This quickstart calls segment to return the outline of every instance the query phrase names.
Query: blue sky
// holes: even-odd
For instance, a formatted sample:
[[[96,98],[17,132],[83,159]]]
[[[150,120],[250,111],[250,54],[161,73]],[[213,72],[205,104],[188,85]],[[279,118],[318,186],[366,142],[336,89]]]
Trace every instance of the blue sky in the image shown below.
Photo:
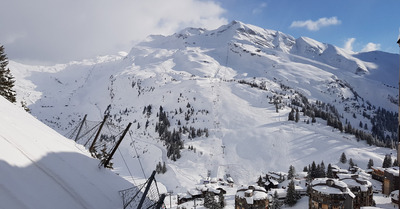
[[[321,42],[333,44],[340,47],[345,47],[347,42],[347,48],[352,47],[353,51],[367,50],[366,46],[384,51],[395,53],[399,53],[399,48],[396,43],[399,32],[400,24],[400,0],[294,0],[219,0],[222,7],[226,9],[226,18],[230,20],[239,20],[243,22],[259,26],[263,28],[278,30],[291,35],[297,38],[301,36],[309,37],[317,40]],[[296,21],[306,21],[309,20],[308,25],[319,25],[315,23],[320,19],[320,28],[307,28],[307,24],[298,24],[298,28],[291,24]]]
[[[393,53],[399,53],[399,48],[396,44],[400,26],[400,0],[222,0],[84,0],[80,1],[62,0],[18,0],[8,1],[0,0],[3,9],[0,15],[0,44],[4,46],[9,59],[30,64],[45,64],[64,63],[74,60],[80,60],[101,55],[115,54],[120,51],[129,51],[132,46],[152,34],[170,35],[187,27],[201,27],[209,29],[214,29],[231,21],[236,20],[268,29],[278,30],[297,38],[301,36],[309,37],[321,42],[331,44],[358,52],[365,50],[380,50]]]

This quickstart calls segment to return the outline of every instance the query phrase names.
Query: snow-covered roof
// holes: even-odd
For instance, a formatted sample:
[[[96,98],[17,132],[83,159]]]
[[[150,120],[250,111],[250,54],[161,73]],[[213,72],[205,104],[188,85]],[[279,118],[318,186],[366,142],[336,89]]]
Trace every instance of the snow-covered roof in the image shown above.
[[[199,193],[201,194],[203,192],[208,192],[206,191],[213,192],[215,194],[219,194],[221,191],[219,189],[212,185],[200,185],[196,187],[197,194],[192,193],[192,190],[188,192],[193,195],[195,195],[199,194]]]
[[[339,174],[337,174],[337,176],[340,180],[348,178],[352,178],[352,175],[354,174],[347,174],[349,173],[345,174],[341,173]]]
[[[246,199],[247,204],[253,204],[253,201],[256,200],[263,200],[268,198],[268,194],[266,191],[263,187],[255,186],[243,187],[243,186],[239,188],[236,194],[237,197]]]
[[[331,168],[332,166],[332,171],[333,171],[337,173],[344,173],[345,174],[349,172],[348,170],[340,168],[340,167],[336,165],[332,165]]]
[[[189,190],[188,193],[192,196],[201,195],[202,193],[202,192],[196,189],[191,189],[193,190]]]
[[[336,169],[339,170],[341,168],[337,165],[331,165],[332,169]]]
[[[390,197],[395,200],[399,200],[399,190],[395,190],[390,193]]]
[[[305,191],[308,189],[306,188],[301,186],[295,185],[295,191]]]
[[[279,183],[279,182],[273,179],[269,179],[268,181],[274,185],[278,185]]]
[[[266,199],[268,196],[269,195],[265,192],[264,192],[257,191],[253,193],[253,199],[255,200],[259,200]]]
[[[276,190],[278,197],[279,198],[286,198],[287,194],[287,190],[286,189],[282,189],[281,188],[277,189],[272,189],[267,193],[271,196],[273,196]]]
[[[307,172],[297,172],[296,175],[298,178],[306,178],[308,174]]]
[[[234,182],[233,178],[231,177],[227,177],[227,181],[230,182]]]
[[[384,168],[380,167],[371,166],[373,167],[370,167],[374,170],[379,170],[384,171]]]
[[[359,187],[362,192],[364,192],[368,191],[368,189],[372,187],[372,183],[369,181],[362,178],[352,179],[353,178],[350,178],[346,179],[340,180],[346,183],[349,188]]]
[[[393,167],[389,168],[386,168],[385,171],[395,176],[399,176],[399,167]]]
[[[179,199],[187,198],[186,199],[192,198],[192,196],[188,193],[180,193],[177,195]]]
[[[338,180],[337,179],[323,178],[318,178],[312,181],[312,186],[313,190],[317,191],[321,193],[329,195],[332,194],[347,194],[353,198],[356,196],[349,190],[349,189],[346,183]]]

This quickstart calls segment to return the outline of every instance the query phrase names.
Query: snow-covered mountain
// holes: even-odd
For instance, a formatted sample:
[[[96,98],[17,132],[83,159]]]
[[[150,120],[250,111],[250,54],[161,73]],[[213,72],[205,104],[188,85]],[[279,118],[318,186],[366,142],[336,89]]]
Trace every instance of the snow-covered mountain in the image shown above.
[[[299,122],[287,121],[291,108],[303,105],[314,105],[333,114],[344,126],[348,123],[367,133],[377,126],[377,118],[373,119],[382,108],[391,116],[397,115],[398,84],[398,55],[380,52],[353,53],[329,44],[325,44],[305,37],[296,39],[289,35],[234,21],[215,30],[188,28],[170,36],[151,36],[133,47],[127,55],[105,56],[94,59],[53,66],[29,66],[10,61],[9,67],[15,77],[18,100],[26,101],[33,115],[62,134],[66,134],[78,124],[86,113],[91,121],[101,121],[104,114],[108,114],[112,122],[123,129],[129,122],[133,122],[129,137],[123,141],[121,151],[129,167],[129,172],[119,155],[114,158],[114,168],[122,175],[133,175],[138,178],[142,178],[153,170],[158,162],[166,162],[168,171],[157,178],[170,190],[183,192],[197,184],[209,174],[221,178],[229,173],[239,185],[255,181],[260,174],[273,170],[286,171],[292,164],[299,171],[313,161],[337,164],[340,156],[343,152],[361,167],[365,168],[369,159],[373,159],[377,166],[381,164],[385,154],[395,154],[395,150],[368,145],[365,141],[357,142],[355,137],[328,126],[326,120],[316,117],[316,123],[307,123],[312,117],[300,113]],[[168,119],[170,132],[188,129],[190,133],[182,131],[181,138],[185,143],[180,151],[181,158],[176,161],[171,160],[166,141],[161,139],[155,128],[160,120],[160,105]],[[392,132],[384,126],[379,130],[390,137]]]
[[[80,208],[84,209],[93,208],[122,208],[122,199],[117,191],[132,187],[132,184],[109,170],[98,168],[99,161],[92,158],[83,146],[65,138],[58,133],[42,123],[20,108],[10,103],[0,96],[0,174],[0,208],[28,209],[41,208],[45,209],[58,208]]]

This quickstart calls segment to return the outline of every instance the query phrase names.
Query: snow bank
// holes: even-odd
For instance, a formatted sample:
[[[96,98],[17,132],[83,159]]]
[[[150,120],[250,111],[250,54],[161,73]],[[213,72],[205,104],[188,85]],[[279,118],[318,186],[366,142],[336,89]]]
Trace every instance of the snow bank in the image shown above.
[[[108,170],[98,168],[98,160],[91,158],[89,153],[81,146],[63,137],[21,109],[0,97],[0,114],[2,118],[0,122],[0,208],[19,208],[23,209],[32,208],[51,209],[55,208],[76,209],[102,208],[106,209],[122,207],[122,200],[117,191],[133,186],[131,184]]]

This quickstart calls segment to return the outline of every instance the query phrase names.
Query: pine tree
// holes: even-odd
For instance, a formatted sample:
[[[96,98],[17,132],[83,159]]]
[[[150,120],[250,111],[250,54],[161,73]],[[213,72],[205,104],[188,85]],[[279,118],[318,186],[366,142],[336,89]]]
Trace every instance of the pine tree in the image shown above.
[[[313,161],[311,167],[311,169],[309,169],[310,175],[311,178],[313,179],[317,177],[317,167],[315,163],[315,161]]]
[[[159,162],[156,166],[156,170],[157,174],[161,173],[161,171],[162,165],[161,167],[161,162]]]
[[[298,199],[299,199],[299,196],[295,190],[295,185],[293,180],[291,180],[288,185],[287,192],[287,196],[285,201],[285,205],[286,204],[291,207],[292,206],[296,204]]]
[[[327,173],[326,173],[328,178],[333,178],[334,177],[331,164],[328,164]]]
[[[273,201],[271,207],[271,209],[280,209],[282,205],[279,201],[279,197],[277,191],[275,191],[273,197]]]
[[[395,167],[400,166],[398,164],[398,160],[396,158],[393,163],[393,167]]]
[[[392,166],[392,160],[391,155],[387,154],[386,154],[384,159],[382,167],[384,168],[388,168]]]
[[[161,171],[163,174],[167,172],[167,170],[165,162],[164,161],[161,169]]]
[[[295,177],[295,170],[294,166],[290,165],[287,178],[289,179],[287,180],[292,179]]]
[[[355,165],[351,157],[349,160],[349,164],[350,168],[354,167]]]
[[[4,52],[4,47],[0,45],[0,95],[2,96],[11,102],[14,103],[16,102],[16,95],[14,90],[13,89],[15,81],[13,76],[8,68],[6,68],[8,64],[8,60],[7,56]]]
[[[204,206],[205,208],[214,209],[218,209],[222,208],[220,204],[216,201],[214,195],[215,197],[214,193],[210,192],[206,192],[204,199]]]
[[[225,198],[222,192],[221,191],[218,195],[218,203],[220,208],[224,208],[226,204],[225,203]]]
[[[325,166],[324,162],[322,161],[320,165],[320,170],[319,177],[321,178],[326,177]]]
[[[368,163],[367,167],[368,165],[368,169],[369,169],[373,168],[371,167],[374,166],[374,163],[372,159],[369,159]]]
[[[257,183],[259,186],[263,186],[263,181],[261,175],[260,175],[257,181]]]
[[[295,113],[293,107],[292,109],[288,116],[288,120],[290,121],[294,121],[295,114],[294,116]]]
[[[343,152],[340,158],[340,162],[344,164],[347,162],[347,158],[344,152]]]
[[[296,109],[295,120],[295,122],[298,122],[300,118],[299,111],[300,110]]]
[[[312,123],[316,123],[316,121],[315,114],[312,114]]]

